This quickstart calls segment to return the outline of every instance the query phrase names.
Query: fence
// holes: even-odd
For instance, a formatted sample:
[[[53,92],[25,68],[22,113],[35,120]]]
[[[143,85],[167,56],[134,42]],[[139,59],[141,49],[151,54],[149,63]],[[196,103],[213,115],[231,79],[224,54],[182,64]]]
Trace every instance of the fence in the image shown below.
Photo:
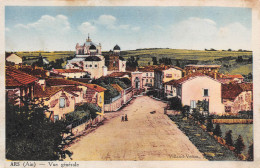
[[[213,124],[214,123],[225,124],[251,124],[253,123],[253,119],[212,119]]]

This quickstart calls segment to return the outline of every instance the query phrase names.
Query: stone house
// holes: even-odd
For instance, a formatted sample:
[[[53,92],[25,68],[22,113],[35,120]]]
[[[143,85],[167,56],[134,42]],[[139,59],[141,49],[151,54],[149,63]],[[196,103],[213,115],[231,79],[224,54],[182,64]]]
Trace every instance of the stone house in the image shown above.
[[[233,83],[228,84],[223,84],[222,87],[222,100],[225,107],[225,114],[228,115],[235,115],[239,114],[240,111],[252,111],[253,109],[253,84],[251,83]]]
[[[192,108],[196,108],[197,106],[197,102],[205,100],[209,102],[209,108],[208,106],[209,112],[210,114],[223,115],[224,113],[224,105],[222,104],[221,93],[221,86],[222,86],[221,82],[201,73],[194,73],[176,81],[177,87],[177,96],[180,98],[183,105],[187,105],[191,107]]]

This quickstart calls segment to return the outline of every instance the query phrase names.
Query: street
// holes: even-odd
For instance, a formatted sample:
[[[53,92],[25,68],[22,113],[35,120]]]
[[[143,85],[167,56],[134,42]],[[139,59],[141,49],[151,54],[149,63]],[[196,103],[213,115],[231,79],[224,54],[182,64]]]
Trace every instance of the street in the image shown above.
[[[135,161],[147,160],[145,161],[154,160],[206,160],[198,150],[190,141],[167,116],[163,114],[166,104],[160,101],[158,101],[146,96],[141,96],[131,101],[126,107],[115,113],[104,113],[107,119],[103,125],[99,127],[94,131],[83,137],[79,141],[67,149],[74,153],[71,159],[79,161],[94,161],[127,160]],[[122,122],[120,116],[127,113],[128,121]],[[157,111],[154,113],[149,113],[153,111]]]

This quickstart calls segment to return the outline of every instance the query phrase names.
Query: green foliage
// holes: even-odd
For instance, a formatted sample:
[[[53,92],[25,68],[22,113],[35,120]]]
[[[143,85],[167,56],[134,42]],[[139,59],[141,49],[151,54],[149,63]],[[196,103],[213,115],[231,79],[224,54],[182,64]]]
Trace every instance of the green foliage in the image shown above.
[[[184,117],[188,117],[190,112],[190,106],[186,105],[184,106],[183,107],[181,111],[182,113],[183,118]]]
[[[228,130],[230,131],[226,132],[225,139],[227,145],[232,146],[233,146],[232,132],[232,130]]]
[[[249,147],[248,151],[248,155],[247,160],[249,161],[253,161],[254,159],[254,148],[253,150],[254,146],[253,148],[253,142]]]
[[[170,109],[178,111],[181,111],[182,109],[182,105],[181,100],[177,97],[172,97],[174,98],[170,98],[169,101]]]
[[[55,61],[51,61],[49,66],[51,70],[53,68],[56,69],[62,69],[63,68],[62,65],[64,62],[63,58],[59,58],[61,59],[56,59]]]
[[[56,121],[55,123],[51,121],[46,117],[45,113],[48,112],[48,107],[44,106],[42,102],[36,104],[36,99],[31,100],[23,98],[21,98],[24,104],[21,108],[11,105],[7,103],[6,106],[6,158],[10,160],[63,160],[67,156],[71,157],[72,153],[68,150],[64,150],[64,146],[71,142],[74,139],[70,136],[73,135],[66,129],[67,123],[64,121]],[[63,138],[64,133],[65,134],[69,135],[65,138]]]
[[[92,83],[97,84],[107,89],[105,92],[104,99],[106,100],[110,100],[110,99],[115,97],[119,95],[119,93],[115,88],[110,85],[113,84],[118,84],[121,88],[125,89],[131,87],[131,81],[129,79],[125,78],[119,78],[121,79],[117,78],[107,77],[105,78],[100,78],[92,81]]]
[[[208,117],[207,122],[206,128],[207,132],[212,132],[214,127],[213,128],[212,118],[210,117]]]
[[[222,132],[219,124],[216,124],[214,131],[213,129],[213,134],[220,137],[222,136]]]
[[[234,149],[235,153],[240,154],[241,154],[241,152],[245,149],[245,145],[243,139],[241,135],[239,135],[236,141],[235,146],[235,151]]]

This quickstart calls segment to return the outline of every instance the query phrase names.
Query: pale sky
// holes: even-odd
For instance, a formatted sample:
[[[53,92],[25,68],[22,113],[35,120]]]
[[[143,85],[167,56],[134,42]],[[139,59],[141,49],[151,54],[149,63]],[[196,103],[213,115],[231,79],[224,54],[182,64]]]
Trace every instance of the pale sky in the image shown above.
[[[241,49],[251,50],[251,34],[252,30],[251,15],[251,8],[245,8],[209,7],[38,7],[8,6],[5,10],[5,25],[6,51],[35,51],[39,50],[50,51],[74,51],[76,43],[83,44],[89,34],[94,43],[101,43],[103,51],[111,50],[117,44],[124,50],[129,50],[141,48],[162,48],[185,49],[206,49],[204,48],[226,49],[230,48],[234,50]]]

